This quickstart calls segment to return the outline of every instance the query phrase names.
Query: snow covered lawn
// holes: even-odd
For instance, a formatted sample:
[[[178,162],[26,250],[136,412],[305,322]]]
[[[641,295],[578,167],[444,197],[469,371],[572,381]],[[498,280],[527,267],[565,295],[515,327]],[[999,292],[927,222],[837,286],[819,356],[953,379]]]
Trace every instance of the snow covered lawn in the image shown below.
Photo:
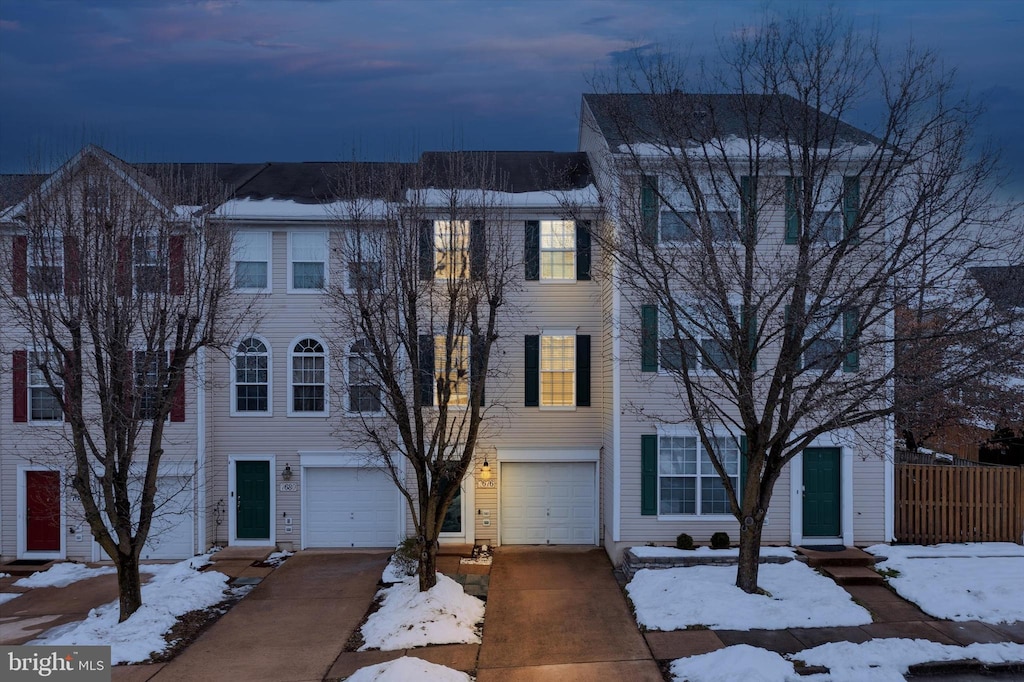
[[[54,628],[27,644],[36,645],[111,645],[111,664],[140,662],[167,648],[168,644],[163,635],[175,625],[179,616],[191,611],[210,607],[224,600],[228,576],[214,571],[200,572],[196,569],[208,563],[209,555],[203,555],[174,564],[142,566],[142,572],[154,574],[152,579],[142,587],[143,606],[124,623],[118,623],[119,609],[116,600],[92,610],[86,619]]]
[[[417,576],[407,577],[379,592],[382,602],[380,609],[369,616],[361,631],[365,642],[360,650],[374,649],[393,650],[436,644],[465,643],[480,643],[479,625],[484,616],[484,603],[478,599],[465,594],[462,585],[438,572],[436,585],[427,592],[419,592]]]
[[[92,568],[80,563],[66,562],[54,564],[45,571],[38,572],[14,582],[13,586],[28,588],[55,587],[62,588],[79,581],[103,575],[115,573],[116,569],[110,566]]]
[[[732,682],[737,679],[746,682],[861,682],[868,679],[873,682],[902,681],[910,665],[933,661],[976,659],[985,663],[1015,662],[1024,660],[1024,645],[1011,643],[975,644],[965,647],[939,644],[925,640],[899,639],[874,639],[860,644],[846,642],[825,644],[782,657],[776,653],[746,645],[731,646],[707,654],[680,659],[673,662],[670,669],[675,679],[693,682]],[[794,671],[793,660],[829,668],[830,673],[801,676]]]
[[[853,602],[849,594],[832,581],[799,562],[794,561],[783,564],[762,564],[759,570],[759,585],[772,596],[746,594],[735,586],[736,566],[699,566],[664,569],[645,569],[638,571],[626,588],[635,607],[638,623],[648,629],[670,631],[699,625],[711,628],[741,630],[844,626],[867,624],[872,622],[869,612]]]
[[[697,547],[693,550],[682,550],[674,547],[660,546],[635,546],[628,549],[639,558],[690,558],[694,557],[737,558],[739,554],[739,548],[713,549],[706,546]],[[791,547],[783,547],[765,546],[760,548],[760,557],[783,557],[792,558],[796,556],[795,550]]]
[[[347,682],[407,682],[411,680],[429,680],[433,682],[471,682],[472,678],[465,673],[443,666],[431,663],[415,657],[402,657],[392,661],[365,667],[358,670],[347,678]]]
[[[1024,547],[1008,543],[971,543],[928,546],[899,546],[877,545],[867,549],[871,553],[888,557],[886,561],[876,565],[876,569],[897,571],[898,575],[886,579],[902,597],[915,603],[926,613],[939,618],[957,621],[977,620],[992,623],[1024,621]]]

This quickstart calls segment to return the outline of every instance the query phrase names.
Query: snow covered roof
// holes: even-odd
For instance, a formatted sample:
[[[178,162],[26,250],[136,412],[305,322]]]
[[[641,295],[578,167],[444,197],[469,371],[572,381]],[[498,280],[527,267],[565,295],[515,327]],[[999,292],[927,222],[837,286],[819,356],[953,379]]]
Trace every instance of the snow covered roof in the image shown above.
[[[988,298],[1000,308],[1024,308],[1024,265],[1016,265],[1014,266],[991,266],[970,268],[970,274],[976,279]]]

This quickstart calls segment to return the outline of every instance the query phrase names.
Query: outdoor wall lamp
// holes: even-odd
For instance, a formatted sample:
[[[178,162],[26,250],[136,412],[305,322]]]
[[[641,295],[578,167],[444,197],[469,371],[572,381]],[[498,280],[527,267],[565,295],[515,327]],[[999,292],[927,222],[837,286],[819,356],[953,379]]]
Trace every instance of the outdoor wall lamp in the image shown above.
[[[288,481],[292,479],[293,473],[290,464],[286,464],[285,468],[283,470],[281,475],[283,480]]]
[[[490,466],[488,461],[485,457],[481,470],[480,475],[480,480],[489,480],[491,477],[491,471]]]

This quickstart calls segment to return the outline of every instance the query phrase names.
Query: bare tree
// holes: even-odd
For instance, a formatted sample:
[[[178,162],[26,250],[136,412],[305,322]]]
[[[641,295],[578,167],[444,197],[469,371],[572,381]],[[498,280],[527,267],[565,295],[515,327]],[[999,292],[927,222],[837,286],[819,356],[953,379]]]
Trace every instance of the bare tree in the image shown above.
[[[797,15],[764,23],[723,43],[718,66],[692,68],[665,55],[639,55],[635,64],[596,84],[600,94],[585,97],[585,122],[609,142],[607,151],[594,148],[610,219],[595,237],[612,256],[625,301],[635,302],[642,364],[672,377],[677,409],[650,418],[692,424],[719,478],[731,512],[740,524],[738,588],[755,592],[762,532],[775,485],[785,465],[822,435],[860,430],[893,414],[893,316],[898,308],[922,302],[941,307],[962,295],[964,265],[983,255],[1011,212],[994,204],[998,168],[991,153],[970,147],[979,109],[957,95],[951,72],[942,69],[933,54],[912,49],[895,59],[833,11],[817,16]],[[1004,327],[983,298],[974,298],[972,305],[955,307],[930,334],[952,337],[981,329],[996,337]],[[942,380],[948,386],[985,370],[992,360],[980,354],[944,362]],[[872,118],[878,122],[864,131],[842,122],[845,117]],[[745,474],[737,475],[737,451],[744,452]]]
[[[344,359],[345,406],[350,415],[339,424],[339,431],[377,455],[408,502],[416,532],[420,591],[436,585],[436,551],[445,515],[473,463],[486,412],[485,388],[491,368],[492,349],[509,308],[508,299],[516,274],[508,217],[500,198],[501,182],[491,155],[455,152],[435,155],[433,164],[345,164],[339,177],[336,270],[345,274],[330,292],[330,314],[339,328],[337,356]]]
[[[121,621],[126,619],[142,605],[139,559],[158,511],[157,478],[170,423],[184,420],[184,378],[201,348],[219,346],[245,312],[231,306],[229,273],[231,238],[227,233],[204,231],[200,207],[223,200],[224,192],[208,169],[153,166],[145,173],[90,145],[59,169],[7,216],[12,234],[5,261],[12,279],[0,296],[8,322],[24,351],[15,354],[15,362],[42,379],[48,389],[42,407],[65,422],[64,434],[73,455],[72,482],[92,535],[117,568]]]

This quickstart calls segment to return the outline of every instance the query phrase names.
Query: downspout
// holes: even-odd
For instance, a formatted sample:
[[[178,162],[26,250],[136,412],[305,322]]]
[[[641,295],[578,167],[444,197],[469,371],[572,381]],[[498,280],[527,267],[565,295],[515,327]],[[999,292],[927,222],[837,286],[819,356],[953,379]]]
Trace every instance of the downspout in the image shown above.
[[[199,552],[205,552],[210,544],[207,537],[206,462],[205,450],[206,442],[206,389],[205,385],[206,367],[205,348],[200,348],[197,352],[196,368],[197,372],[196,406],[197,416],[196,422],[197,434],[196,441],[197,473],[198,523]]]

